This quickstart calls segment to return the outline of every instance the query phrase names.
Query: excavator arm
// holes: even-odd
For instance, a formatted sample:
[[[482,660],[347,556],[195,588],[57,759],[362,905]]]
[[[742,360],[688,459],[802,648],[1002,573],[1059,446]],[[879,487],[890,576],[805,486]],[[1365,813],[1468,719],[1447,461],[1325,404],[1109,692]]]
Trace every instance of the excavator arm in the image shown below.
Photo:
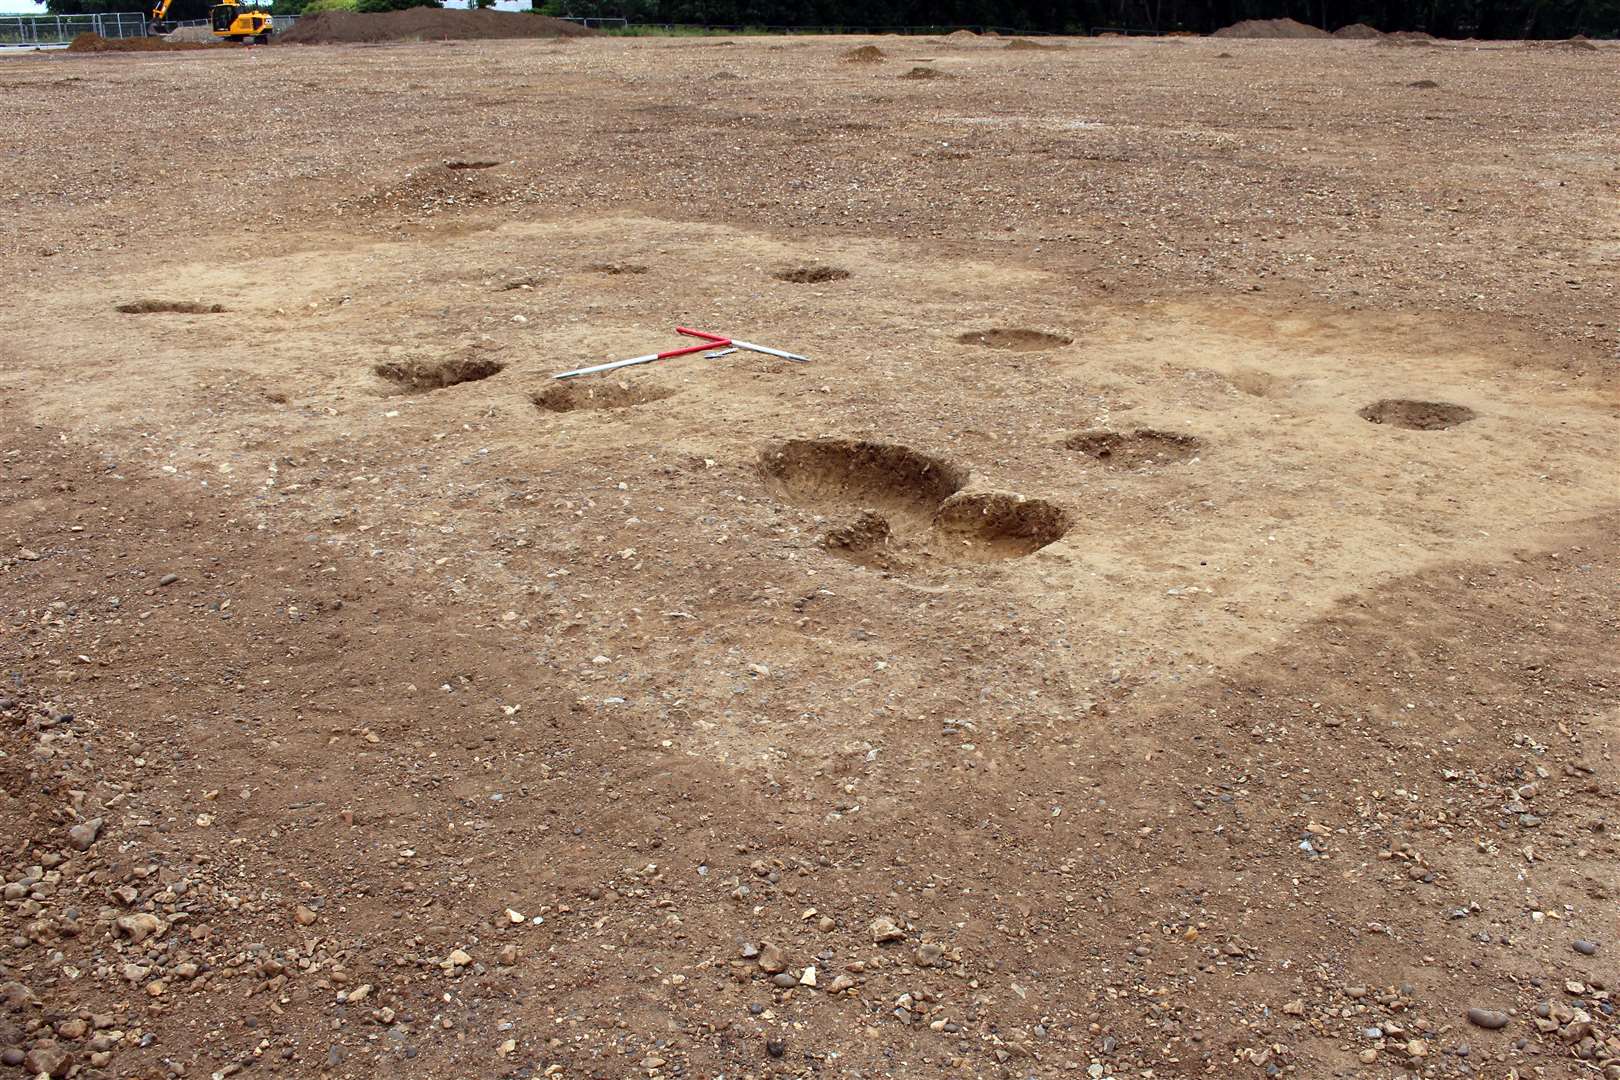
[[[173,0],[157,0],[151,11],[151,20],[159,22],[164,20]]]

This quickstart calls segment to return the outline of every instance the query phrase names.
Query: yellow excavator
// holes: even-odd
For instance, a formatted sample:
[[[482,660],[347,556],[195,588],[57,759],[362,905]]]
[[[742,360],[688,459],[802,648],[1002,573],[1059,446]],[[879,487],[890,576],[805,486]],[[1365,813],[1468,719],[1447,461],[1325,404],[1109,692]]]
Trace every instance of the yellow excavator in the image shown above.
[[[214,37],[233,42],[248,41],[259,45],[267,44],[273,31],[272,15],[256,7],[245,7],[236,0],[222,0],[209,8],[210,27]],[[173,0],[157,0],[151,12],[149,27],[153,34],[163,34],[174,28],[166,19]]]

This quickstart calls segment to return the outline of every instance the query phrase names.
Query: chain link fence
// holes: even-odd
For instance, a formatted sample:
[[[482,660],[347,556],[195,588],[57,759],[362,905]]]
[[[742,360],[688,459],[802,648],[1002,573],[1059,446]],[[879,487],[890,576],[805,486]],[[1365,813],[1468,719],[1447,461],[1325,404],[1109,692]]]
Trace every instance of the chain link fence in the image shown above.
[[[81,33],[95,33],[108,38],[140,37],[147,33],[147,20],[145,14],[131,12],[72,15],[0,15],[0,46],[38,47],[64,45]]]

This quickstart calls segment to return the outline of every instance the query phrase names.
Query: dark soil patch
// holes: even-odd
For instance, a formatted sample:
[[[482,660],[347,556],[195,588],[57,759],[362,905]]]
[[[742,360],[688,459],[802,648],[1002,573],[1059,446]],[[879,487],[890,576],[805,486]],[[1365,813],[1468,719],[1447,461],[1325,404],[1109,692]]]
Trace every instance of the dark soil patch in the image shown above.
[[[501,292],[512,291],[529,291],[539,288],[543,283],[541,279],[532,277],[510,281],[502,285],[497,291]]]
[[[880,510],[891,523],[908,526],[917,531],[925,530],[940,504],[966,484],[969,473],[941,459],[899,445],[831,438],[789,440],[763,453],[760,467],[767,487],[785,501],[822,509],[843,507]]]
[[[324,12],[300,18],[294,26],[277,37],[279,42],[299,44],[360,43],[420,40],[453,40],[574,37],[597,33],[567,21],[529,13],[462,10],[417,7],[404,10],[380,13]]]
[[[673,397],[674,391],[668,388],[627,383],[616,383],[597,380],[561,382],[531,396],[532,403],[539,409],[550,412],[568,412],[584,410],[613,410],[629,408]]]
[[[956,341],[961,344],[1015,351],[1037,351],[1053,349],[1071,344],[1072,338],[1026,329],[995,328],[990,330],[966,333],[959,336]]]
[[[1057,48],[1060,46],[1043,44],[1025,39],[1014,38],[1008,41],[1004,48],[1010,51],[1039,51]]]
[[[1436,89],[1440,87],[1437,81],[1426,79],[1409,82],[1408,87],[1416,89]]]
[[[1222,52],[1216,55],[1216,59],[1230,59],[1234,58],[1233,54],[1226,52]]]
[[[213,41],[199,42],[172,41],[159,37],[105,38],[94,33],[85,33],[77,36],[70,42],[66,51],[72,53],[117,53],[194,51],[238,47],[230,43]]]
[[[776,280],[798,284],[822,283],[846,279],[851,276],[849,271],[839,268],[827,266],[809,266],[778,271],[772,275]]]
[[[1021,558],[1062,538],[1070,528],[1068,516],[1062,509],[1044,500],[1003,493],[976,493],[953,495],[939,507],[934,520],[934,538],[930,545],[930,553],[949,561],[982,562]]]
[[[395,384],[408,392],[417,393],[440,389],[468,382],[486,379],[502,371],[505,365],[497,361],[479,357],[463,357],[431,361],[383,362],[373,366],[373,373]]]
[[[946,73],[936,68],[917,66],[900,76],[901,79],[912,80],[929,80],[948,77]]]
[[[1448,429],[1476,419],[1478,414],[1468,407],[1449,403],[1398,399],[1384,399],[1358,410],[1358,415],[1372,423],[1422,431],[1432,431]]]
[[[223,313],[227,310],[222,305],[188,301],[141,300],[117,305],[116,311],[127,314],[173,313],[183,314],[212,314]]]
[[[1150,429],[1137,429],[1130,432],[1096,431],[1081,432],[1069,437],[1063,444],[1067,449],[1077,451],[1105,465],[1118,468],[1135,468],[1147,465],[1164,465],[1188,460],[1199,455],[1204,449],[1203,441],[1193,436]]]
[[[468,160],[450,160],[445,162],[445,167],[451,170],[480,170],[493,168],[502,163],[498,161]]]
[[[867,45],[852,49],[843,54],[842,60],[847,63],[876,63],[883,62],[886,58],[886,54],[876,46]]]
[[[649,272],[649,267],[638,264],[612,263],[599,263],[590,265],[586,269],[591,272],[612,276],[645,274]]]

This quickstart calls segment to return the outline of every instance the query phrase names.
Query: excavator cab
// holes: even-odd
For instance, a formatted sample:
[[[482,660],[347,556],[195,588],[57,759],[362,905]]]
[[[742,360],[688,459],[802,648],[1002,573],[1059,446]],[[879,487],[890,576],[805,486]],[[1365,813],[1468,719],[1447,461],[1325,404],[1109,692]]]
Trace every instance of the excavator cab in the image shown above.
[[[223,0],[210,9],[210,26],[215,37],[234,42],[251,41],[257,44],[267,44],[273,29],[270,13],[255,8],[245,9],[235,0]]]

